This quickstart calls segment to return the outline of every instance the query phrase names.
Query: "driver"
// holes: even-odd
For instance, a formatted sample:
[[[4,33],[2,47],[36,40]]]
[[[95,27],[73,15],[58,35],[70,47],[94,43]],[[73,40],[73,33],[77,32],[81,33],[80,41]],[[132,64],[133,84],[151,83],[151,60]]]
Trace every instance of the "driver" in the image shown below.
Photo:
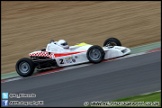
[[[69,45],[68,44],[65,40],[62,39],[58,41],[57,44],[58,45],[61,47],[65,49],[69,49]]]
[[[62,39],[58,41],[51,40],[53,41],[49,41],[51,42],[47,44],[46,51],[48,52],[61,53],[66,52],[70,52],[68,43],[64,40]]]

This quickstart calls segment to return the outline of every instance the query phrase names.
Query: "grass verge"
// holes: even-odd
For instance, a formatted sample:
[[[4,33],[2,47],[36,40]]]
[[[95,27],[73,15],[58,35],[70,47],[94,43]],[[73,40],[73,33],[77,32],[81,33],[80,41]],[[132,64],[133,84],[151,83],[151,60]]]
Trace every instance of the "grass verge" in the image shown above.
[[[112,101],[114,102],[118,102],[122,103],[123,102],[124,104],[124,101],[127,105],[124,106],[140,107],[160,107],[161,105],[161,92],[154,92],[152,93],[146,94],[135,96],[124,98],[119,99]]]
[[[100,101],[94,101],[87,104],[88,103],[84,103],[84,106],[91,107],[161,107],[161,91],[159,92],[155,92],[147,94],[139,95],[125,98],[121,98],[116,100],[110,101],[104,101],[106,102]]]

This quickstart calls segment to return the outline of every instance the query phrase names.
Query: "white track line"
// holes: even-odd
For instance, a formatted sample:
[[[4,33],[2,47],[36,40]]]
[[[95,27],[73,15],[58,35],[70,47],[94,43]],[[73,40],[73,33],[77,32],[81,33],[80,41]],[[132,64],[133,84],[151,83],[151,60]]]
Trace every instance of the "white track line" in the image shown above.
[[[161,90],[156,90],[158,91],[150,92],[149,92],[141,94],[139,95],[146,95],[151,94],[157,92],[161,92]]]

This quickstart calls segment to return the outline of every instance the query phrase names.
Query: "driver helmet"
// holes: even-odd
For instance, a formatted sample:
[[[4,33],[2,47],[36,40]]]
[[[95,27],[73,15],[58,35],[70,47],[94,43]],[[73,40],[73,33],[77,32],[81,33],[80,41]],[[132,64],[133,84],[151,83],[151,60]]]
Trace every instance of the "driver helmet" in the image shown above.
[[[57,44],[63,48],[65,49],[69,49],[69,45],[68,44],[65,40],[62,39],[58,41]]]

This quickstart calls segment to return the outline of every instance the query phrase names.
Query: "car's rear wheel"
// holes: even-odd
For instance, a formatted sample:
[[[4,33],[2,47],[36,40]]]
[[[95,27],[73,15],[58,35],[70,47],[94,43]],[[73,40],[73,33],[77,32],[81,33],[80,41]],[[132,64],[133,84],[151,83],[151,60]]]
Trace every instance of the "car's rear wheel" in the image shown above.
[[[103,44],[103,46],[122,46],[121,42],[116,38],[109,38],[106,40],[105,41]]]
[[[19,75],[24,77],[31,76],[33,73],[35,68],[35,64],[34,63],[31,59],[27,58],[23,58],[19,60],[18,60],[15,67],[17,72]]]
[[[93,45],[95,46],[91,46],[88,50],[87,53],[87,57],[90,62],[95,63],[100,63],[104,58],[105,53],[101,47],[97,45]]]

